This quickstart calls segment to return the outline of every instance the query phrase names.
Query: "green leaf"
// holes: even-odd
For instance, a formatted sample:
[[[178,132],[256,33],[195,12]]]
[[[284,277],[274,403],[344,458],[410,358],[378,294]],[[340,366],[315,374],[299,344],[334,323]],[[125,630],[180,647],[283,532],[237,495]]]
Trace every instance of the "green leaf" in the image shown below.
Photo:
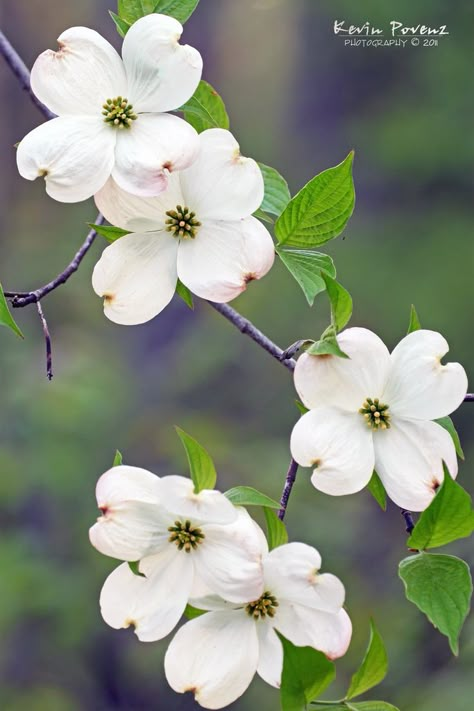
[[[353,153],[352,151],[342,163],[321,173],[315,177],[305,186],[299,192],[289,203],[275,224],[275,233],[279,243],[300,248],[314,247],[322,244],[339,235],[346,225],[353,211],[355,200],[355,196],[352,172]]]
[[[159,0],[155,6],[154,12],[168,15],[173,17],[183,24],[187,21],[197,7],[199,0]]]
[[[129,561],[128,564],[130,569],[134,575],[142,577],[146,577],[139,569],[139,562],[141,561]]]
[[[352,298],[347,290],[333,278],[324,272],[320,273],[325,282],[328,295],[331,307],[331,320],[337,332],[343,329],[351,318],[353,305]]]
[[[264,510],[267,532],[267,537],[268,545],[270,550],[285,544],[288,542],[288,536],[285,524],[280,520],[275,512],[270,508],[265,507]]]
[[[383,701],[364,701],[362,702],[356,702],[347,704],[347,708],[351,711],[399,711],[399,709],[391,704]]]
[[[247,506],[252,505],[280,509],[280,503],[272,499],[254,488],[247,486],[237,486],[226,491],[225,495],[235,506]]]
[[[452,420],[450,416],[446,416],[435,420],[434,421],[448,431],[453,441],[457,455],[463,460],[465,459],[464,453],[461,444],[459,436]]]
[[[4,326],[11,329],[15,334],[21,338],[24,338],[23,334],[10,313],[6,299],[4,295],[3,289],[0,283],[0,325]]]
[[[474,513],[470,496],[458,483],[454,481],[444,465],[444,480],[430,504],[421,514],[414,529],[407,541],[408,547],[420,550],[442,546],[457,539],[469,536],[474,530]]]
[[[448,637],[452,653],[458,655],[458,638],[465,619],[469,611],[472,592],[472,581],[468,565],[462,560],[453,556],[423,553],[403,559],[399,566],[399,575],[405,586],[406,597],[420,609],[440,632]]]
[[[132,24],[137,20],[146,15],[153,13],[156,4],[156,0],[118,0],[118,15],[130,25]]]
[[[179,110],[184,113],[184,118],[195,128],[198,133],[210,128],[229,128],[229,118],[225,108],[224,102],[216,90],[207,82],[201,80],[194,94]]]
[[[368,490],[372,495],[379,505],[381,509],[385,511],[387,506],[387,497],[385,489],[379,477],[375,471],[374,471],[368,485]]]
[[[253,214],[253,216],[257,218],[270,224],[274,224],[274,219],[268,214],[261,209],[259,207]]]
[[[200,0],[158,0],[122,0],[118,0],[118,12],[121,19],[126,21],[130,25],[140,18],[149,14],[156,13],[164,14],[173,17],[183,23],[190,17]]]
[[[176,429],[177,433],[181,440],[186,452],[190,469],[191,478],[194,484],[195,493],[199,493],[202,489],[213,489],[216,482],[217,476],[213,461],[207,451],[193,438],[177,426]]]
[[[335,666],[324,654],[310,647],[297,647],[280,635],[284,653],[280,693],[282,711],[300,711],[307,708],[307,704],[320,695],[325,688],[335,679]]]
[[[296,399],[295,398],[295,403],[297,408],[302,415],[307,413],[309,410],[302,402]]]
[[[118,227],[107,225],[100,225],[91,223],[87,223],[90,228],[95,230],[98,234],[106,238],[109,242],[113,242],[123,236],[130,234],[130,231],[124,230]]]
[[[359,669],[352,677],[346,698],[351,699],[364,693],[380,683],[386,675],[388,666],[388,659],[383,641],[372,619],[370,625],[370,635],[368,647],[366,653]]]
[[[115,453],[114,459],[113,462],[113,467],[119,466],[122,465],[123,461],[123,458],[121,452],[117,449]]]
[[[412,304],[411,306],[409,326],[408,327],[407,334],[421,329],[421,325],[414,305]]]
[[[306,349],[306,353],[317,356],[332,355],[343,358],[348,358],[348,356],[341,350],[337,341],[335,326],[329,326],[322,335],[320,340],[314,343]]]
[[[333,260],[327,255],[307,250],[282,249],[276,250],[281,260],[300,286],[310,306],[312,306],[316,295],[326,289],[326,284],[321,274],[323,272],[327,274],[331,277],[335,276],[335,269]]]
[[[263,211],[279,217],[289,202],[291,197],[287,182],[279,172],[275,169],[262,163],[258,163],[263,176],[265,189],[263,201],[260,208]]]
[[[131,25],[120,17],[120,16],[113,12],[114,11],[109,10],[109,14],[114,22],[118,33],[123,38],[126,34]]]
[[[194,310],[194,303],[192,294],[188,288],[178,279],[176,287],[176,293],[186,304],[191,310]]]
[[[204,610],[201,610],[192,606],[189,604],[187,604],[185,609],[183,613],[187,619],[191,620],[204,614],[208,611]]]

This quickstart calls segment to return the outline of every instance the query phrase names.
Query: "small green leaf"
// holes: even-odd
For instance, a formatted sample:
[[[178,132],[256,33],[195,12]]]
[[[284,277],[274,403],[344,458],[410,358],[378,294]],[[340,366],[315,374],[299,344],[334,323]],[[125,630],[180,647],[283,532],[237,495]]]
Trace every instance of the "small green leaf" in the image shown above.
[[[117,449],[115,453],[114,459],[113,462],[113,467],[119,466],[122,465],[123,461],[123,458],[121,452]]]
[[[159,0],[155,6],[154,12],[171,16],[173,17],[183,24],[187,21],[197,7],[199,0]]]
[[[194,303],[192,294],[188,288],[178,279],[176,287],[176,293],[186,304],[191,310],[194,310]]]
[[[261,220],[270,224],[274,224],[274,219],[268,214],[261,209],[259,207],[253,214],[253,216]]]
[[[299,192],[289,203],[275,224],[275,233],[280,244],[302,248],[314,247],[322,244],[339,235],[345,227],[353,211],[355,200],[355,196],[352,172],[353,153],[352,151],[342,163],[321,173],[315,177],[305,186]]]
[[[421,329],[421,325],[414,305],[412,304],[411,306],[409,326],[408,327],[407,334]]]
[[[333,260],[327,255],[307,250],[303,250],[285,249],[281,248],[277,252],[281,260],[300,286],[310,306],[312,306],[316,295],[326,289],[326,284],[322,276],[322,271],[330,276],[335,276],[335,269]]]
[[[183,614],[186,618],[190,620],[200,616],[206,613],[208,611],[204,610],[201,610],[192,606],[189,604],[187,604]]]
[[[140,18],[149,14],[153,13],[156,4],[156,0],[118,0],[118,15],[130,25]]]
[[[302,415],[307,413],[309,410],[302,402],[296,399],[295,398],[295,403],[297,408]]]
[[[452,420],[450,416],[445,416],[434,421],[448,431],[453,441],[457,455],[457,456],[463,460],[465,459],[464,453],[461,444],[459,436]]]
[[[139,562],[141,561],[129,561],[128,564],[130,569],[134,575],[141,577],[146,577],[139,569]]]
[[[213,489],[216,482],[217,476],[213,461],[207,451],[193,438],[177,426],[176,431],[181,440],[186,452],[190,469],[191,478],[194,484],[195,493],[199,493],[202,489]]]
[[[384,487],[379,477],[375,471],[374,471],[368,486],[369,491],[377,502],[382,510],[385,511],[387,506],[387,495]]]
[[[465,619],[469,611],[472,592],[472,581],[468,565],[462,560],[453,556],[423,553],[403,559],[399,565],[399,575],[405,586],[406,597],[420,609],[440,632],[448,637],[451,649],[454,655],[458,655],[458,639]]]
[[[351,711],[399,711],[399,709],[391,704],[383,701],[363,701],[361,702],[356,702],[347,704],[347,708]]]
[[[306,353],[316,356],[331,355],[343,358],[348,358],[348,356],[341,350],[337,341],[336,332],[334,326],[330,326],[322,335],[320,340],[315,342],[306,349]]]
[[[324,272],[320,273],[325,282],[328,295],[331,307],[331,320],[337,332],[341,331],[351,318],[353,305],[352,298],[347,290],[334,279]]]
[[[275,512],[270,508],[265,507],[264,510],[267,532],[267,538],[269,549],[270,550],[285,544],[288,542],[288,536],[285,524],[280,520]]]
[[[210,128],[229,128],[229,118],[225,108],[224,102],[216,90],[207,82],[201,80],[193,96],[182,106],[178,110],[184,113],[184,118],[195,128],[198,133]]]
[[[21,338],[24,338],[23,334],[10,313],[6,299],[4,295],[3,289],[0,283],[0,325],[4,326],[11,329],[15,334]]]
[[[364,693],[380,683],[386,675],[388,666],[388,659],[383,641],[372,619],[370,625],[370,635],[368,647],[366,653],[359,669],[352,677],[346,698],[351,699]]]
[[[114,12],[109,9],[109,14],[114,22],[118,33],[123,38],[126,34],[131,25]]]
[[[250,505],[261,506],[278,509],[280,508],[280,503],[272,499],[254,488],[247,486],[236,486],[225,492],[225,496],[236,506],[248,506]]]
[[[262,163],[258,163],[263,176],[265,189],[264,196],[260,209],[266,213],[279,217],[289,202],[291,198],[287,182],[279,172],[275,169]]]
[[[127,0],[118,0],[118,12],[121,19],[126,21],[129,26],[137,20],[149,14],[156,13],[172,16],[183,24],[190,17],[200,0],[157,0]]]
[[[474,513],[470,496],[458,483],[454,481],[444,465],[444,480],[430,504],[421,514],[414,529],[407,541],[408,547],[420,550],[442,546],[457,539],[470,536],[474,529]]]
[[[280,636],[284,651],[283,664],[280,692],[281,705],[282,711],[300,711],[307,708],[307,704],[319,696],[335,677],[335,666],[324,654],[310,647],[297,647],[286,639]]]
[[[130,231],[124,230],[118,227],[107,225],[99,225],[91,223],[87,223],[89,227],[93,229],[100,235],[106,238],[109,242],[113,242],[125,235],[130,234]]]

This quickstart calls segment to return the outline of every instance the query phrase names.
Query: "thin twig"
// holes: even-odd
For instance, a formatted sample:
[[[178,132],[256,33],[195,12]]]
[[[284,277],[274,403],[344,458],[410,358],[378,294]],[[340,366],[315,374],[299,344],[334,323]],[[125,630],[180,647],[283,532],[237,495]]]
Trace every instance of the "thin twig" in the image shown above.
[[[278,517],[281,521],[284,519],[289,499],[293,486],[295,482],[298,468],[297,462],[292,458],[290,462],[289,468],[286,477],[285,482],[280,501],[280,505],[281,507],[278,513]]]
[[[52,348],[51,339],[48,326],[40,301],[36,302],[37,309],[42,325],[46,348],[46,371],[48,379],[51,381],[53,377],[52,362]]]
[[[406,532],[410,535],[413,530],[415,526],[415,525],[412,514],[409,510],[403,509],[401,509],[401,513],[405,520],[406,528]]]

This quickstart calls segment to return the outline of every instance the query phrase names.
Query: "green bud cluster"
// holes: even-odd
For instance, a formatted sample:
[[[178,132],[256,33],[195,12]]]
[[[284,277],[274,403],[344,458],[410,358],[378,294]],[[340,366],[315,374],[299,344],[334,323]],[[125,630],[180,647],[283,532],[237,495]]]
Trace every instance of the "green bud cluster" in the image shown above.
[[[375,430],[383,429],[384,430],[390,428],[390,423],[389,406],[380,402],[378,398],[372,399],[367,397],[359,411],[359,413],[363,415],[369,427]]]
[[[190,211],[189,207],[182,207],[181,205],[177,205],[175,210],[170,210],[165,213],[170,218],[166,221],[167,231],[172,232],[174,237],[185,238],[189,238],[194,239],[197,232],[197,228],[202,225],[199,221],[195,219],[195,212]]]
[[[169,537],[168,541],[176,544],[179,550],[183,550],[189,552],[203,542],[205,535],[200,528],[192,526],[191,522],[187,520],[183,523],[182,521],[176,520],[174,526],[170,526],[168,530],[171,534]]]
[[[137,119],[137,115],[134,113],[132,104],[128,104],[128,99],[119,96],[113,99],[107,99],[106,103],[103,104],[103,109],[104,121],[112,126],[122,129],[123,128],[130,128],[133,121]]]
[[[245,610],[248,614],[256,620],[265,618],[266,616],[273,618],[276,612],[276,608],[280,605],[277,600],[269,591],[265,591],[258,600],[251,602],[246,605]]]

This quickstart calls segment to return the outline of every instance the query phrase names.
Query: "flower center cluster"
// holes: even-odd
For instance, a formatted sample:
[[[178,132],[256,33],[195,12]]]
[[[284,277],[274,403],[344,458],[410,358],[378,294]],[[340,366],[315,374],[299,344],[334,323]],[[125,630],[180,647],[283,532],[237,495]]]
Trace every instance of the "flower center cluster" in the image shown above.
[[[128,99],[120,96],[113,99],[108,98],[105,104],[104,102],[102,114],[105,116],[104,121],[112,126],[120,128],[129,128],[133,121],[137,119],[137,115],[134,113],[132,104],[128,104]]]
[[[266,616],[273,618],[279,604],[277,600],[269,591],[265,591],[258,600],[248,603],[245,608],[245,611],[256,620],[265,618]]]
[[[165,213],[169,218],[166,222],[168,231],[172,233],[174,237],[187,238],[195,239],[197,228],[202,224],[197,220],[195,218],[195,212],[190,211],[189,207],[182,207],[181,205],[177,205],[175,210],[170,210]]]
[[[378,398],[372,399],[367,397],[359,411],[359,413],[363,415],[369,427],[375,430],[382,429],[384,430],[390,428],[390,423],[389,406],[380,402]]]
[[[176,520],[174,526],[170,526],[168,530],[170,534],[168,541],[176,544],[179,550],[184,550],[189,553],[193,549],[203,542],[205,535],[200,528],[192,526],[191,522],[187,520],[183,523],[182,521]]]

